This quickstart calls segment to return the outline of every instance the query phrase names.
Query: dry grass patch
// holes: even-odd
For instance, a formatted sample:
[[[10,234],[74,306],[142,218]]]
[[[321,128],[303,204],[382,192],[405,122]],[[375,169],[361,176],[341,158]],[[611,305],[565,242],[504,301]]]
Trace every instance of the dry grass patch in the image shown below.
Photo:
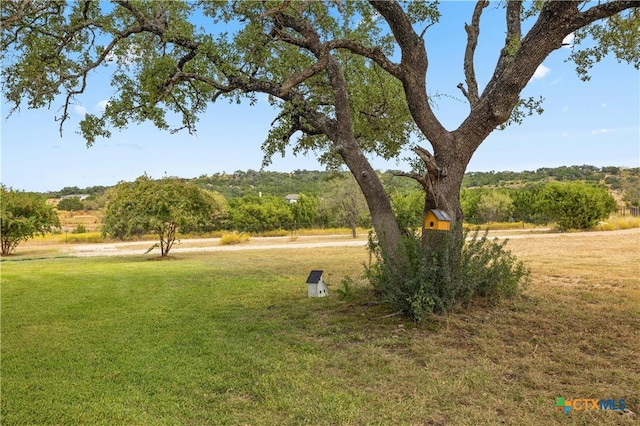
[[[84,226],[88,232],[96,232],[101,230],[102,226],[103,213],[100,211],[65,211],[59,210],[58,215],[62,229],[69,230],[73,230],[79,225]]]
[[[561,282],[563,288],[593,286],[608,289],[625,289],[638,292],[640,272],[640,229],[615,232],[589,232],[559,235],[534,239],[522,238],[509,240],[508,246],[519,258],[525,261],[540,282]],[[603,292],[603,297],[608,292]]]

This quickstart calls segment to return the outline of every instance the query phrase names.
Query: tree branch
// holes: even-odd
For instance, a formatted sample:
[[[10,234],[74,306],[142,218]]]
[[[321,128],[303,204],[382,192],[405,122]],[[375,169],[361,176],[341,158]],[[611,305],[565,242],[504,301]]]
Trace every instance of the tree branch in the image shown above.
[[[521,38],[519,21],[520,11],[519,2],[507,2],[507,39],[497,66],[491,79],[485,88],[476,105],[467,118],[454,133],[454,137],[474,140],[465,154],[469,159],[477,147],[494,129],[508,120],[513,110],[520,100],[520,94],[537,68],[551,52],[561,47],[563,39],[570,33],[595,21],[633,7],[637,7],[638,3],[631,1],[618,1],[597,5],[581,13],[578,9],[580,1],[546,1],[536,21],[523,39]]]
[[[610,2],[596,5],[581,13],[574,23],[574,25],[580,25],[580,27],[587,25],[601,19],[607,18],[623,11],[627,9],[640,7],[640,5],[637,0],[617,0],[619,1]]]
[[[506,21],[507,33],[504,46],[501,53],[496,70],[496,72],[501,72],[504,68],[514,57],[521,44],[521,40],[522,36],[521,32],[520,15],[522,5],[522,1],[508,1],[506,11]]]
[[[327,46],[329,50],[341,49],[345,49],[350,51],[355,54],[365,57],[372,60],[391,75],[401,80],[403,70],[401,66],[389,60],[379,47],[369,48],[354,40],[346,39],[340,39],[327,42]]]
[[[465,30],[467,34],[467,43],[464,56],[464,70],[468,91],[464,89],[461,83],[457,86],[468,100],[472,108],[477,101],[479,96],[478,91],[478,86],[474,66],[474,56],[480,31],[480,17],[484,8],[488,6],[489,2],[485,0],[479,0],[475,6],[470,25],[465,24]]]
[[[279,96],[284,96],[294,87],[311,77],[319,73],[325,69],[328,63],[329,55],[325,48],[321,53],[318,62],[303,70],[293,74],[283,83],[281,85]]]
[[[426,149],[416,145],[412,149],[423,162],[428,172],[423,175],[415,173],[394,173],[394,175],[412,178],[421,184],[428,196],[437,203],[438,191],[438,185],[441,178],[447,175],[446,171],[439,166],[434,156]]]
[[[7,30],[20,20],[26,15],[27,11],[31,11],[31,9],[35,6],[32,0],[22,0],[18,2],[8,2],[8,5],[3,5],[2,9],[9,8],[10,5],[14,7],[13,13],[3,14],[0,18],[0,28],[3,32]],[[45,1],[45,4],[37,11],[42,11],[46,9],[47,6]]]
[[[428,61],[424,41],[414,30],[411,21],[398,2],[370,0],[369,2],[376,11],[383,17],[389,26],[401,50],[401,61],[398,67],[398,73],[394,74],[403,84],[409,110],[417,126],[432,144],[436,150],[455,142],[451,137],[450,133],[446,130],[435,116],[431,107],[427,93],[426,80]]]

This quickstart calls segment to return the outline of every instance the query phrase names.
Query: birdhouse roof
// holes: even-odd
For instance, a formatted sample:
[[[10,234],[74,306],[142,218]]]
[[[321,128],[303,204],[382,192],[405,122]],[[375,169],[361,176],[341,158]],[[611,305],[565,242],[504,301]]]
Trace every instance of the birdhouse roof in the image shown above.
[[[312,270],[309,275],[306,282],[308,284],[314,284],[318,283],[321,279],[323,272],[322,270]]]
[[[443,221],[451,221],[451,219],[450,217],[445,211],[436,209],[433,209],[429,212],[435,215],[438,220]]]

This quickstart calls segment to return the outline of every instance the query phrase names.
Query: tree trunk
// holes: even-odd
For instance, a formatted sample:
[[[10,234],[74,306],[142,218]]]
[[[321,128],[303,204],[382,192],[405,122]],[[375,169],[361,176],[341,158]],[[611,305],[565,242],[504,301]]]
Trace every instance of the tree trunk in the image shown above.
[[[398,225],[388,196],[380,179],[363,153],[354,135],[353,131],[349,97],[346,82],[341,65],[331,56],[328,61],[327,72],[333,89],[336,118],[330,126],[323,122],[318,122],[316,127],[322,129],[333,143],[336,151],[341,157],[354,177],[362,191],[369,209],[379,245],[384,254],[392,259],[397,257],[397,250],[401,240],[401,231]],[[310,117],[312,123],[314,117]]]
[[[466,162],[455,155],[455,149],[440,149],[427,166],[429,173],[417,180],[425,187],[425,198],[423,218],[434,208],[446,212],[451,219],[451,229],[457,233],[457,237],[461,239],[463,215],[460,202],[460,191],[462,182],[466,169]],[[423,219],[422,234],[422,245],[437,244],[438,239],[431,238],[433,231],[427,230]]]
[[[159,231],[160,239],[161,256],[164,257],[168,256],[168,254],[172,246],[175,241],[177,224],[175,222],[171,222],[167,225],[166,232],[166,239],[164,234],[165,230]]]
[[[401,240],[401,232],[394,213],[388,196],[377,174],[359,148],[354,139],[352,149],[345,149],[340,153],[345,162],[361,188],[369,209],[373,226],[375,230],[377,239],[381,249],[385,254],[393,258],[397,255],[397,250]]]

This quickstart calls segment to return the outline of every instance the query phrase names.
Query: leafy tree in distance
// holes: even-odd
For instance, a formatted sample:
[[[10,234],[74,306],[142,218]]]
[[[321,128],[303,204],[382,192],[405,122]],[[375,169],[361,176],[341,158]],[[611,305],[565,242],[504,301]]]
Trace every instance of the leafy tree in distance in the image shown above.
[[[59,227],[60,223],[55,209],[46,203],[46,199],[36,194],[19,191],[0,185],[0,230],[1,252],[2,256],[12,254],[19,243],[40,234],[51,231],[52,227]]]
[[[244,196],[244,197],[229,200],[229,218],[230,226],[234,229],[246,232],[259,232],[283,229],[287,229],[291,227],[293,222],[293,214],[291,209],[283,197],[265,196],[260,197],[256,196]]]
[[[424,195],[422,189],[416,188],[404,192],[396,191],[391,193],[391,198],[392,204],[399,226],[408,230],[414,230],[421,229],[424,221],[423,214],[423,203]]]
[[[71,211],[79,211],[84,209],[84,205],[79,197],[72,197],[68,198],[64,198],[60,200],[57,206],[58,210]]]
[[[100,2],[3,2],[1,17],[4,91],[7,101],[17,109],[24,100],[30,108],[42,108],[63,97],[60,127],[65,123],[71,102],[86,90],[89,74],[102,64],[111,67],[114,92],[102,116],[87,114],[79,127],[89,145],[130,124],[151,121],[160,129],[194,131],[198,117],[205,111],[209,102],[223,98],[257,100],[256,93],[265,93],[279,114],[263,146],[266,164],[275,153],[285,153],[290,143],[294,153],[317,152],[328,167],[346,166],[353,175],[365,197],[383,257],[398,266],[403,232],[394,214],[390,198],[366,156],[375,154],[387,159],[397,158],[404,148],[412,148],[421,167],[403,175],[416,179],[425,191],[423,215],[433,208],[444,210],[459,225],[463,219],[459,194],[464,173],[475,151],[493,131],[542,111],[539,99],[521,97],[521,93],[540,64],[573,33],[579,43],[592,37],[596,45],[582,49],[577,45],[570,57],[578,66],[579,75],[587,80],[589,68],[607,54],[640,67],[637,29],[640,17],[637,0],[592,2],[571,1],[501,2],[506,33],[493,71],[486,81],[479,81],[475,71],[476,53],[483,14],[490,2],[478,1],[468,12],[468,22],[459,28],[468,37],[464,51],[450,58],[463,57],[464,82],[456,85],[468,103],[469,113],[454,130],[447,130],[432,107],[434,97],[427,88],[429,28],[440,19],[437,3],[423,2],[368,1],[303,2],[284,0],[280,2],[151,2],[115,1],[107,6]],[[171,127],[166,112],[181,116],[180,123]],[[431,150],[414,144],[416,140],[428,140]],[[423,244],[438,243],[423,232]],[[461,226],[454,227],[461,238]],[[462,1],[458,7],[471,7]]]
[[[153,180],[147,176],[141,176],[132,183],[122,182],[116,186],[110,195],[111,198],[107,205],[103,229],[104,234],[117,238],[124,239],[143,233],[153,233],[158,235],[162,258],[167,256],[176,239],[178,229],[185,231],[194,230],[210,225],[226,213],[226,202],[222,196],[201,189],[192,183],[187,183],[175,178],[164,178],[160,180]]]
[[[321,208],[326,216],[334,218],[341,226],[346,225],[351,229],[353,238],[357,238],[357,227],[362,225],[368,226],[370,218],[367,209],[366,202],[353,177],[348,175],[343,176],[338,175],[327,184],[326,191],[322,197]]]
[[[508,221],[513,211],[513,202],[510,196],[503,190],[494,190],[489,192],[482,194],[478,203],[477,209],[480,217],[484,223],[499,222]]]
[[[319,201],[317,197],[313,196],[308,196],[304,194],[300,194],[296,202],[290,204],[294,222],[295,222],[297,227],[312,227],[316,222],[318,214]]]
[[[513,215],[515,219],[520,221],[537,224],[548,223],[549,220],[540,209],[539,203],[540,195],[544,187],[543,184],[538,183],[527,185],[523,188],[510,191],[510,195],[513,201]]]
[[[461,208],[465,217],[465,220],[471,223],[477,224],[481,223],[481,220],[478,206],[482,197],[488,190],[484,188],[474,188],[472,189],[466,188],[461,189]]]
[[[547,184],[541,192],[539,201],[539,209],[552,220],[556,221],[559,228],[564,231],[571,229],[587,230],[596,225],[598,221],[608,218],[609,214],[617,210],[617,203],[604,187],[596,186],[580,182],[552,182]]]

